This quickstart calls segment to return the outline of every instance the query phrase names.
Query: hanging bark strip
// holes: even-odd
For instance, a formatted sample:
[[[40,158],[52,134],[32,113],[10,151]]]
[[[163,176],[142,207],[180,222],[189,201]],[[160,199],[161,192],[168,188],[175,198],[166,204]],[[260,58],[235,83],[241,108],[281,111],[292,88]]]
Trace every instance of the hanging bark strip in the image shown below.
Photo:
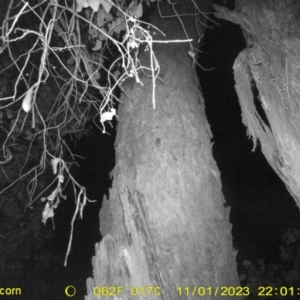
[[[234,65],[234,71],[236,83],[236,89],[242,110],[242,120],[248,130],[248,134],[253,138],[255,148],[258,139],[261,145],[261,149],[270,165],[283,181],[299,207],[300,207],[300,122],[300,107],[299,103],[300,93],[300,23],[299,18],[300,2],[295,0],[289,1],[253,1],[237,0],[235,11],[230,11],[224,7],[214,6],[217,11],[216,16],[238,24],[242,27],[248,46],[244,51],[239,54]],[[259,92],[259,100],[268,120],[269,127],[261,118],[255,107],[251,87],[254,82]]]

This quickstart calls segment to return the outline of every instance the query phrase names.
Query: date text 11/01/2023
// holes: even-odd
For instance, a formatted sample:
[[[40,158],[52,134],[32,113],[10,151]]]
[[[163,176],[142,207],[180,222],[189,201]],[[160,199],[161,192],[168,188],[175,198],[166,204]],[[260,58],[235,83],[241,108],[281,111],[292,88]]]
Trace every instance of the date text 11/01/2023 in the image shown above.
[[[192,288],[188,287],[181,287],[177,288],[178,293],[179,295],[196,296],[229,296],[236,297],[240,296],[242,297],[249,296],[253,293],[259,297],[264,297],[277,296],[286,297],[295,296],[300,297],[300,287],[287,287],[283,286],[278,288],[270,286],[261,286],[254,290],[249,287],[245,286],[237,286],[235,287],[231,286],[225,287],[227,286],[219,287],[206,287],[201,286]]]
[[[283,286],[278,288],[269,286],[260,286],[255,290],[251,290],[250,287],[245,286],[243,287],[239,286],[233,287],[234,286],[222,287],[210,287],[199,286],[195,287],[177,287],[177,292],[179,296],[232,296],[236,297],[241,296],[241,297],[250,296],[251,294],[255,294],[259,297],[281,296],[284,297],[296,296],[300,296],[300,287],[287,287]],[[142,287],[132,286],[129,292],[133,296],[151,296],[149,295],[160,297],[162,292],[163,292],[159,286],[146,286]],[[123,287],[121,286],[116,287],[112,286],[96,286],[92,289],[95,296],[119,296],[125,292]]]

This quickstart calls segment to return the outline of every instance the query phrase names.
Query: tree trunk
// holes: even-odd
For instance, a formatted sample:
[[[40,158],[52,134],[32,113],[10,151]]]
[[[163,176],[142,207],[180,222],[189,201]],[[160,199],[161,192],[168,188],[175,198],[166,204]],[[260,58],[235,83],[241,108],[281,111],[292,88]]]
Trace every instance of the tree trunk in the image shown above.
[[[300,185],[299,181],[300,175],[300,108],[299,104],[300,88],[299,82],[300,78],[300,23],[299,18],[300,4],[299,0],[283,1],[257,1],[237,0],[235,12],[216,5],[216,16],[231,21],[240,25],[244,31],[248,47],[239,54],[234,65],[236,88],[242,110],[243,123],[247,126],[249,135],[253,138],[255,147],[258,139],[265,157],[274,170],[284,182],[300,208]],[[254,103],[252,88],[254,82],[259,92],[259,100],[265,115],[259,113]]]
[[[218,288],[238,285],[235,256],[232,245],[231,228],[221,192],[220,174],[212,155],[211,132],[206,119],[203,100],[191,59],[188,55],[189,47],[187,43],[155,44],[154,50],[161,69],[160,78],[156,82],[156,109],[152,105],[152,79],[143,75],[141,79],[144,85],[125,83],[125,88],[130,100],[124,95],[118,113],[120,120],[118,127],[116,142],[116,165],[113,172],[114,178],[109,200],[104,199],[100,215],[100,228],[103,238],[100,244],[96,244],[96,255],[93,259],[94,277],[87,280],[88,295],[85,300],[97,299],[96,295],[107,290],[94,287],[109,286],[108,291],[118,299],[133,299],[133,294],[138,293],[137,299],[157,299],[157,293],[163,299],[192,299],[192,293],[203,295],[202,299],[225,299],[220,296],[221,290],[213,297],[214,288]],[[166,34],[165,38],[157,32],[154,39],[187,39],[177,18],[162,19],[156,15],[151,22]],[[193,17],[183,17],[184,25],[189,36],[197,40]],[[178,1],[178,13],[194,12],[192,2]],[[192,289],[201,286],[206,289]],[[144,63],[148,59],[140,57]]]

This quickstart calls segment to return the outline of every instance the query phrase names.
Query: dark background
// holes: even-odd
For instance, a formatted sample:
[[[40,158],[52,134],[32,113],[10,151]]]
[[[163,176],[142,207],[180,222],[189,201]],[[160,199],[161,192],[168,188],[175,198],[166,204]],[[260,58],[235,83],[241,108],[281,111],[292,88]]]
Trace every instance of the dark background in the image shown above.
[[[199,68],[198,73],[206,106],[206,112],[214,137],[213,155],[221,172],[223,191],[226,201],[231,207],[230,220],[233,224],[233,231],[234,245],[239,251],[238,260],[239,264],[244,259],[256,260],[260,258],[267,262],[275,262],[279,260],[278,249],[282,235],[287,227],[298,226],[299,210],[284,185],[266,161],[258,145],[253,153],[253,140],[248,138],[246,127],[242,124],[240,108],[234,86],[235,85],[232,67],[237,56],[246,46],[240,27],[227,21],[214,19],[219,25],[211,24],[211,28],[207,30],[201,50],[199,61],[204,68],[215,68],[211,71],[206,71]],[[257,98],[254,97],[256,107],[262,118],[266,119],[265,115]],[[258,94],[254,85],[253,90],[254,96]]]

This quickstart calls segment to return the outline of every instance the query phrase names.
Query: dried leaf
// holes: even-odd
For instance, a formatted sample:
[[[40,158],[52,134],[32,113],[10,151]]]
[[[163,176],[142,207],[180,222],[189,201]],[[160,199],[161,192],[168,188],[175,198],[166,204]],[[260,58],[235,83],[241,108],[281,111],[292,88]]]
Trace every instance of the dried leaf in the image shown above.
[[[27,113],[31,110],[31,104],[33,91],[33,87],[31,87],[27,92],[23,100],[22,105],[23,110]]]
[[[60,158],[53,158],[55,159],[51,159],[51,163],[54,175],[55,174],[57,174],[57,166],[60,161]]]
[[[100,0],[100,2],[102,5],[104,9],[108,14],[112,6],[112,2],[109,0]]]
[[[129,6],[129,13],[130,15],[135,17],[138,18],[142,17],[143,11],[142,5],[140,2],[138,5],[136,1],[132,1]]]
[[[77,7],[76,12],[80,12],[82,11],[82,7],[83,8],[89,7],[89,5],[86,0],[76,0],[77,4]]]
[[[98,39],[97,39],[95,47],[92,48],[93,51],[96,51],[101,49],[102,47],[102,41],[101,41]]]
[[[99,8],[99,6],[101,2],[101,0],[86,0],[90,6],[93,10],[95,12],[97,12]]]

